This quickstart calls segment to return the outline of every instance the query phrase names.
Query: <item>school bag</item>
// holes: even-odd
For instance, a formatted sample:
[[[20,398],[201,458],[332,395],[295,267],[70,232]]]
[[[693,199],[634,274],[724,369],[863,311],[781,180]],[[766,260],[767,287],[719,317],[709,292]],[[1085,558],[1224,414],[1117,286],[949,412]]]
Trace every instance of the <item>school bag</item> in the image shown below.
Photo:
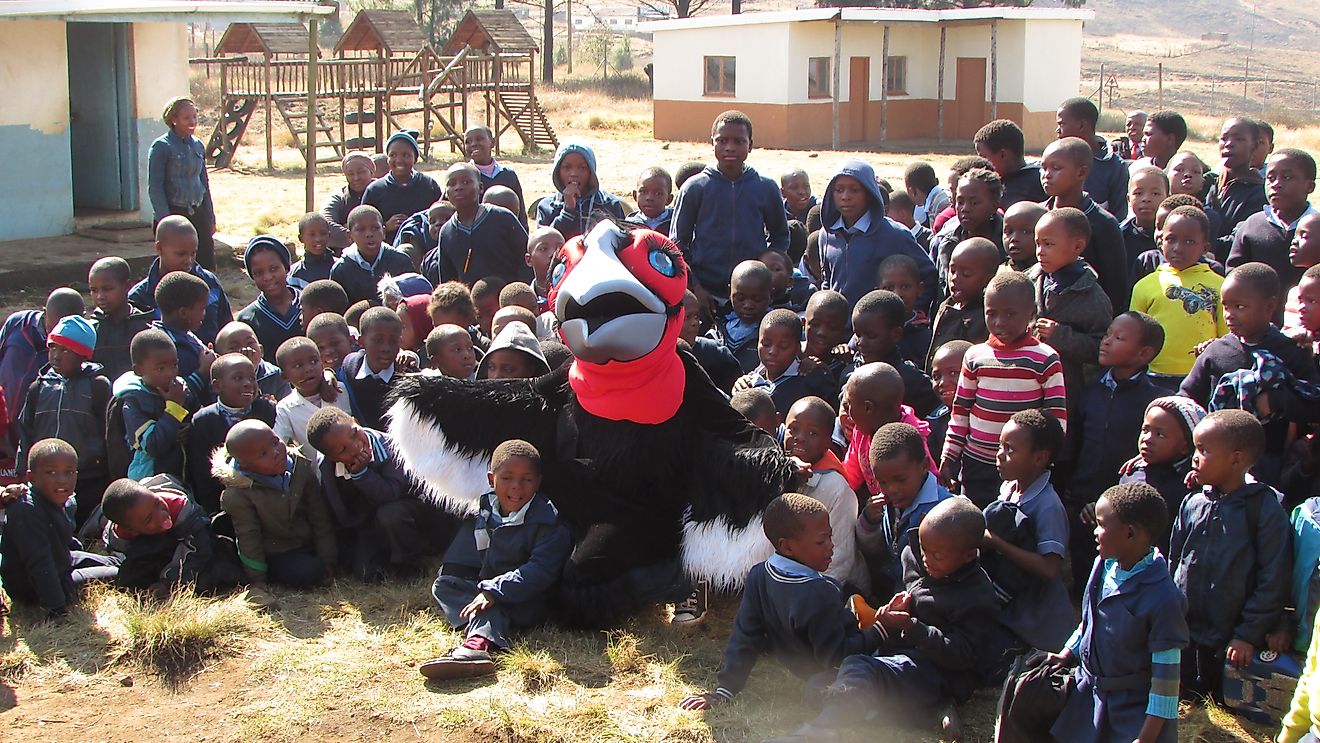
[[[127,433],[123,415],[124,401],[122,397],[115,396],[111,398],[107,408],[106,425],[106,455],[107,477],[111,481],[126,477],[133,457],[133,453],[127,442]]]
[[[1046,664],[1047,653],[1036,650],[1016,657],[1003,684],[997,706],[994,739],[995,743],[1021,743],[1025,741],[1052,741],[1050,730],[1064,708],[1069,694],[1076,686],[1071,670]]]

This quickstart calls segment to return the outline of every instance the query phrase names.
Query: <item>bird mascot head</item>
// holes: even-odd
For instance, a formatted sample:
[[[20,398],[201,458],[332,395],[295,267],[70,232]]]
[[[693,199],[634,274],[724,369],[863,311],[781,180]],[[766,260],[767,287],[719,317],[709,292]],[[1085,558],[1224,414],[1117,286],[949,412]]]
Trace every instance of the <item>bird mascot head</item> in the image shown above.
[[[574,356],[568,379],[583,409],[601,418],[656,425],[672,418],[682,402],[686,376],[676,345],[683,318],[682,300],[687,287],[688,270],[680,251],[667,237],[645,228],[625,231],[609,221],[601,221],[587,234],[567,242],[551,264],[549,301],[559,323],[559,334]]]

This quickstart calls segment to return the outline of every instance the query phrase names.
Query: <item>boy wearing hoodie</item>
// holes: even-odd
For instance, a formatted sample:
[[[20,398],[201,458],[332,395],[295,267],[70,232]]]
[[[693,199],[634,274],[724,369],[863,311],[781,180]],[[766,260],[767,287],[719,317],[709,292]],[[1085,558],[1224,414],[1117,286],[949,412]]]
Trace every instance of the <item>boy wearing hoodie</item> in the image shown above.
[[[584,234],[590,217],[596,210],[602,210],[617,220],[624,220],[625,213],[622,203],[617,196],[601,189],[597,173],[597,163],[594,151],[585,143],[567,139],[556,151],[552,172],[552,181],[558,192],[541,200],[537,207],[537,225],[555,227],[566,240]]]
[[[18,422],[21,436],[17,472],[28,470],[28,453],[34,443],[47,438],[60,438],[73,446],[78,456],[78,476],[75,499],[77,503],[76,524],[81,525],[98,505],[106,485],[106,412],[111,396],[111,382],[101,375],[102,365],[91,362],[96,343],[96,332],[88,322],[76,314],[60,320],[51,331],[48,340],[49,363],[29,387]]]
[[[690,287],[697,296],[704,311],[719,316],[713,310],[716,302],[727,296],[733,268],[741,261],[754,260],[768,248],[788,253],[789,230],[779,185],[745,164],[753,145],[753,125],[746,115],[737,111],[725,111],[712,124],[712,140],[717,167],[708,166],[684,182],[675,205],[670,237],[682,251],[691,271]]]
[[[850,308],[875,287],[880,262],[891,255],[906,254],[918,264],[923,289],[914,309],[929,314],[938,282],[937,271],[929,256],[921,250],[911,232],[885,216],[885,200],[876,182],[874,170],[868,163],[857,159],[845,160],[827,187],[822,202],[820,248],[822,267],[821,288],[838,291],[848,299]]]
[[[130,350],[134,369],[115,380],[113,389],[114,401],[122,416],[125,440],[131,457],[126,470],[128,478],[138,479],[164,472],[182,480],[184,467],[183,452],[179,442],[183,434],[183,426],[189,415],[186,386],[178,376],[178,355],[173,340],[162,330],[150,328],[134,336]]]
[[[225,485],[219,503],[232,519],[240,561],[254,590],[266,590],[267,582],[298,588],[311,587],[332,579],[337,558],[337,545],[334,525],[319,483],[316,467],[295,448],[289,448],[263,421],[247,420],[237,423],[226,435],[223,448],[216,449],[210,461],[213,475]]]
[[[480,361],[476,373],[476,379],[502,379],[535,378],[549,373],[549,368],[535,335],[524,322],[510,322],[497,335]]]

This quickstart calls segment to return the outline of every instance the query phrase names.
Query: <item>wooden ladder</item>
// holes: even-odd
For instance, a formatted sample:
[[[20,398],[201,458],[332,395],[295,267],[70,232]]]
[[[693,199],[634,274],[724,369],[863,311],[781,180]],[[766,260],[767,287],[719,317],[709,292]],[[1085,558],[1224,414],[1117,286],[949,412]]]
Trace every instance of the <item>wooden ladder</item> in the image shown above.
[[[558,147],[558,138],[535,96],[528,90],[500,90],[497,95],[498,104],[502,110],[504,121],[500,134],[511,126],[517,131],[524,143],[525,148],[531,151],[536,151],[543,148],[553,150]]]
[[[222,103],[219,121],[213,130],[207,145],[205,156],[217,169],[229,166],[256,109],[257,99],[249,97],[228,97]]]
[[[309,165],[340,162],[344,155],[343,143],[336,138],[336,131],[325,118],[319,109],[315,111],[310,125],[315,126],[317,134],[316,148],[317,152],[309,153],[307,147],[309,125],[305,98],[301,96],[291,95],[289,96],[275,96],[274,101],[288,129],[294,136],[295,144]],[[331,154],[321,154],[322,148],[330,148]]]

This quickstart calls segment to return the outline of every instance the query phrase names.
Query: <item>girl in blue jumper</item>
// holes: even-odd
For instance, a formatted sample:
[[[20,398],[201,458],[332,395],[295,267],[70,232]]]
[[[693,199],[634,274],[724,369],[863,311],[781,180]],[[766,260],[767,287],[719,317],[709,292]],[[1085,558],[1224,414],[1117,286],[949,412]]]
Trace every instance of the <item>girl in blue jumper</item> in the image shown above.
[[[1130,741],[1170,743],[1177,740],[1177,728],[1181,650],[1189,643],[1185,599],[1174,584],[1165,559],[1153,545],[1167,527],[1168,516],[1163,497],[1146,483],[1128,483],[1109,488],[1097,503],[1095,536],[1099,555],[1085,589],[1081,623],[1060,653],[1050,655],[1046,662],[1063,666],[1077,666],[1073,673],[1077,685],[1069,691],[1065,706],[1050,732],[1056,740],[1074,743],[1099,743],[1103,741]]]

